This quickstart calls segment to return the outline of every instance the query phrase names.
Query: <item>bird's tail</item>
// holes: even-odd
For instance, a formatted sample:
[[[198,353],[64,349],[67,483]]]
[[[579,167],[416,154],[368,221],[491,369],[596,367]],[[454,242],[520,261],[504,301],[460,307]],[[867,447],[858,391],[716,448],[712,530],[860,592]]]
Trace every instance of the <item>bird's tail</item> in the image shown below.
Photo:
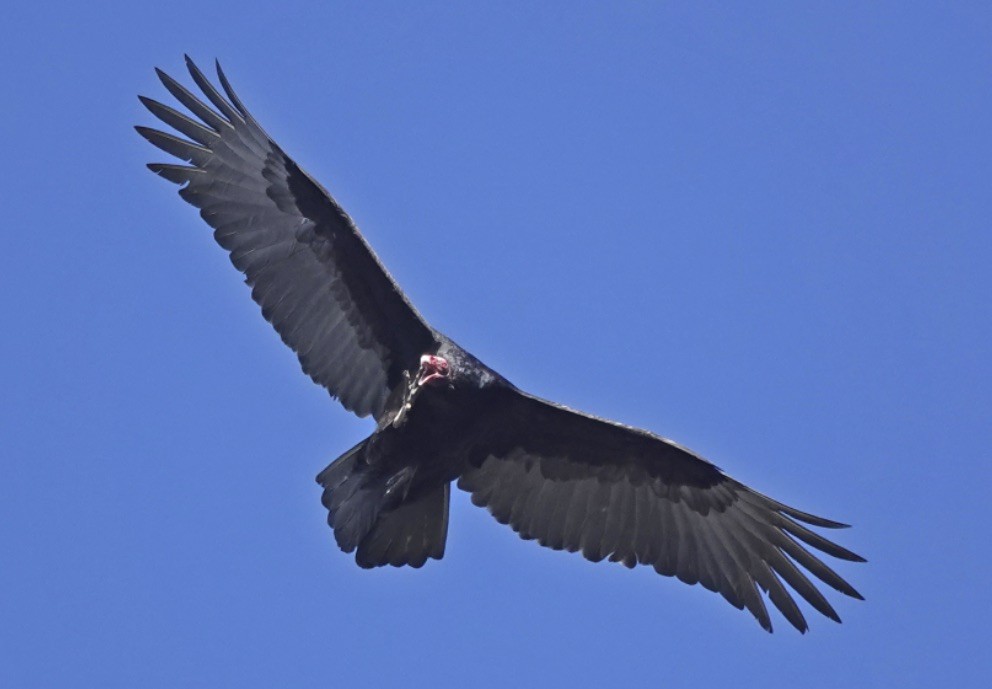
[[[382,475],[372,470],[361,458],[366,439],[355,446],[332,463],[317,476],[317,482],[324,488],[322,502],[329,512],[328,520],[340,548],[345,552],[357,551],[356,560],[361,567],[370,568],[384,565],[421,567],[429,558],[441,559],[444,552],[448,524],[449,484],[445,483],[429,490],[408,494],[414,473],[412,469],[405,468],[392,475]]]
[[[328,523],[332,528],[339,547],[346,552],[352,552],[371,529],[381,510],[383,489],[362,458],[367,441],[363,440],[333,462],[315,478],[324,489],[321,502],[329,510]]]

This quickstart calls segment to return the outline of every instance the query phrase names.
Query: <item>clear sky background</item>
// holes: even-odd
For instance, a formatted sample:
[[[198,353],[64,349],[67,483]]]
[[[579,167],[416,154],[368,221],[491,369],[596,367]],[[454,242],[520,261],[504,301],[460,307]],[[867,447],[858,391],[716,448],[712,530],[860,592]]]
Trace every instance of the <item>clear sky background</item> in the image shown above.
[[[685,3],[176,3],[23,3],[5,11],[2,36],[0,330],[0,686],[9,687],[680,687],[984,686],[989,674],[992,331],[992,10],[987,3]],[[792,505],[855,525],[837,538],[870,562],[836,566],[868,598],[864,604],[830,592],[843,626],[807,611],[812,631],[800,636],[776,613],[774,636],[714,594],[641,570],[592,563],[525,542],[456,493],[446,557],[421,569],[362,571],[334,546],[314,474],[371,430],[309,381],[258,311],[204,222],[143,164],[164,158],[130,129],[154,121],[134,96],[168,97],[151,70],[156,65],[183,79],[183,51],[207,66],[219,56],[241,97],[281,145],[338,197],[419,309],[434,324],[527,391],[654,430],[697,450],[734,476]]]

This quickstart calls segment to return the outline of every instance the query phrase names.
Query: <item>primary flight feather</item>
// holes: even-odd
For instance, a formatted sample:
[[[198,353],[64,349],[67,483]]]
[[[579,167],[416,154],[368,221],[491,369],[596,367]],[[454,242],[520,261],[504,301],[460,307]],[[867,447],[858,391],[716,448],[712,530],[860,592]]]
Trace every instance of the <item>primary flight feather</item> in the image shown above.
[[[581,413],[525,393],[425,322],[393,281],[345,211],[266,134],[237,97],[217,64],[221,94],[188,57],[185,64],[202,96],[195,95],[165,73],[156,71],[164,86],[192,116],[143,96],[140,102],[179,135],[139,126],[135,129],[151,143],[185,163],[149,163],[151,171],[180,186],[179,195],[196,207],[249,285],[265,317],[297,355],[304,372],[357,415],[375,418],[375,432],[330,464],[317,478],[337,544],[363,567],[411,565],[417,567],[444,554],[451,482],[523,537],[557,550],[580,551],[586,558],[652,566],[659,573],[715,591],[740,610],[746,608],[767,631],[773,629],[761,590],[797,630],[808,626],[789,588],[826,616],[839,622],[837,613],[806,573],[850,597],[862,597],[812,551],[851,561],[864,560],[808,527],[839,528],[842,524],[799,511],[752,490],[683,447],[652,433]]]

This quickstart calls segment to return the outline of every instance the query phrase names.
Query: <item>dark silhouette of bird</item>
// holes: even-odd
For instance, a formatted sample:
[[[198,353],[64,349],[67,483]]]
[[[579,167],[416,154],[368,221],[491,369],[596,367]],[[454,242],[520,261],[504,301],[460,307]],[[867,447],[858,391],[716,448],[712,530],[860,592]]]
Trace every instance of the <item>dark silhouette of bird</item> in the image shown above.
[[[317,475],[337,545],[365,568],[385,565],[418,567],[444,553],[448,523],[449,490],[453,482],[521,536],[557,550],[578,551],[588,560],[650,566],[661,574],[720,593],[733,607],[749,610],[765,630],[773,629],[761,590],[797,630],[806,631],[807,622],[785,584],[826,617],[840,621],[833,607],[798,565],[831,588],[858,599],[860,594],[810,550],[853,562],[864,559],[808,528],[836,529],[845,525],[797,510],[749,488],[684,447],[652,433],[576,411],[523,392],[425,321],[390,277],[347,213],[265,133],[241,102],[217,64],[221,94],[187,56],[188,72],[209,104],[158,69],[162,84],[193,117],[143,96],[140,102],[179,135],[139,126],[136,130],[151,143],[187,164],[151,163],[149,169],[180,187],[179,195],[197,209],[246,281],[264,316],[298,357],[304,372],[358,416],[373,416],[376,430]]]

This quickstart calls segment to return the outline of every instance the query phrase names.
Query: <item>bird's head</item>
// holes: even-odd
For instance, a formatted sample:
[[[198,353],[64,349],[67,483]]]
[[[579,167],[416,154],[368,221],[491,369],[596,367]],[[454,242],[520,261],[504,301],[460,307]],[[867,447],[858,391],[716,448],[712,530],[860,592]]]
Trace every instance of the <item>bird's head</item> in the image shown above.
[[[422,387],[426,385],[433,386],[441,385],[449,381],[449,377],[450,369],[448,361],[444,358],[434,355],[424,354],[420,359],[420,367],[417,380],[417,386]]]

